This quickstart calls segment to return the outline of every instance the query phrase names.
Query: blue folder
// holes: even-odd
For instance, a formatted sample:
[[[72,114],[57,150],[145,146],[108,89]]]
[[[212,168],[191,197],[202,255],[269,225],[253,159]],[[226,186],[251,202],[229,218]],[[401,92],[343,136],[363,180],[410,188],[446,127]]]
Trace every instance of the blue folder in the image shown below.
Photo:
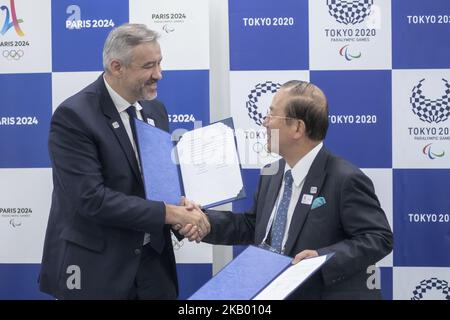
[[[240,254],[205,284],[195,293],[188,300],[248,300],[252,299],[291,264],[292,258],[268,250],[253,246],[249,246]]]
[[[178,169],[176,163],[172,158],[176,156],[173,143],[170,134],[158,128],[139,120],[135,119],[136,132],[138,143],[141,167],[147,199],[149,200],[162,201],[169,204],[178,205],[182,194]]]
[[[147,200],[162,201],[169,204],[178,205],[181,197],[184,193],[182,175],[178,165],[176,148],[169,133],[135,118],[135,124],[141,167],[146,195]],[[203,204],[202,208],[205,209],[246,197],[244,188],[234,197],[213,203]],[[233,123],[231,118],[219,121],[233,129]],[[209,188],[206,185],[200,187]]]

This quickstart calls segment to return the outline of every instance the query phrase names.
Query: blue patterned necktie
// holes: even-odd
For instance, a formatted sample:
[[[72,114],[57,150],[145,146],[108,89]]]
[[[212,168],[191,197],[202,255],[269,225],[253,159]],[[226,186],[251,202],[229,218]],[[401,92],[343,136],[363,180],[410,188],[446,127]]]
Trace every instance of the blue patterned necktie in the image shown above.
[[[282,253],[282,244],[284,236],[286,226],[288,209],[292,193],[292,188],[293,178],[290,170],[285,172],[284,179],[284,191],[280,202],[278,206],[275,218],[272,226],[271,237],[271,245],[277,252]]]
[[[132,105],[126,109],[126,111],[129,117],[129,120],[132,133],[135,144],[137,144],[136,135],[136,129],[134,119],[137,118],[136,108]]]

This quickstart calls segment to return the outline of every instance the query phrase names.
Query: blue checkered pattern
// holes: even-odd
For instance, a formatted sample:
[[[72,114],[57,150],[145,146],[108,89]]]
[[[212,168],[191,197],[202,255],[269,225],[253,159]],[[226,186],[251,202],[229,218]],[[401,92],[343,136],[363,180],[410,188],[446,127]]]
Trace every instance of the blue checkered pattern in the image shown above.
[[[412,89],[412,94],[410,100],[413,110],[413,111],[422,121],[430,123],[438,123],[446,121],[450,115],[450,85],[446,79],[442,79],[445,86],[445,90],[444,94],[441,99],[432,100],[432,99],[426,98],[422,89],[423,83],[425,79],[419,80],[419,84]]]
[[[370,14],[371,5],[373,4],[373,0],[362,0],[356,1],[352,0],[348,1],[344,0],[327,0],[327,4],[329,9],[329,13],[340,23],[346,24],[355,24],[363,22],[366,17]]]

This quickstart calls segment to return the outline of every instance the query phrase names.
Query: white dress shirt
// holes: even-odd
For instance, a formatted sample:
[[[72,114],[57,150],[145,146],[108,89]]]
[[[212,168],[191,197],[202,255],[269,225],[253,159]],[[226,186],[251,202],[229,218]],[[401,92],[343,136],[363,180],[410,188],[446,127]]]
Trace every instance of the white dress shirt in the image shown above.
[[[121,119],[131,143],[137,159],[139,166],[139,168],[141,171],[139,157],[135,141],[133,136],[128,113],[126,111],[130,105],[134,106],[136,110],[136,115],[139,120],[144,120],[141,113],[142,107],[137,101],[135,103],[131,104],[123,98],[107,83],[106,79],[104,79],[105,85],[112,100],[121,118]]]
[[[304,184],[305,178],[307,175],[313,162],[324,143],[321,142],[296,163],[292,169],[286,162],[284,173],[288,170],[290,170],[293,178],[293,185],[291,197],[289,204],[287,215],[286,227],[284,234],[282,245],[283,251],[287,240],[290,225],[295,208],[300,198],[300,194]],[[266,227],[266,232],[263,241],[264,244],[267,238],[276,214],[282,196],[284,191],[284,175],[283,176],[283,180],[273,209],[270,218]]]
[[[108,83],[104,77],[104,82],[110,96],[121,118],[121,119],[131,143],[138,163],[139,169],[142,173],[139,156],[136,144],[135,142],[130,124],[130,119],[128,114],[126,111],[131,105],[135,107],[138,120],[144,120],[141,113],[142,107],[137,101],[135,103],[131,104],[119,95]],[[150,242],[150,234],[145,233],[144,240],[144,245]]]

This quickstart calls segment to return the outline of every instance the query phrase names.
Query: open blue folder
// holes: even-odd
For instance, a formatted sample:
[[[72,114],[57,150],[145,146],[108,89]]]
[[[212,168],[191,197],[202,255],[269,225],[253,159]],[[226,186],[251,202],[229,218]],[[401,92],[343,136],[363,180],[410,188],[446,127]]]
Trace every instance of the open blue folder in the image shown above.
[[[316,272],[335,254],[331,253],[325,255],[304,259],[295,265],[291,265],[292,258],[258,247],[250,246],[228,264],[188,299],[191,300],[278,300],[285,299]]]
[[[253,246],[249,246],[228,264],[188,299],[191,300],[249,300],[253,298],[284,270],[291,265],[292,258],[268,250]]]
[[[178,158],[177,149],[172,141],[170,134],[158,128],[134,118],[139,151],[141,168],[147,200],[163,201],[163,202],[176,205],[180,202],[181,195],[199,194],[208,195],[210,200],[212,198],[216,199],[205,204],[198,199],[189,199],[200,203],[204,209],[205,209],[238,199],[245,198],[240,164],[233,173],[239,172],[236,176],[239,183],[230,185],[237,186],[237,192],[220,199],[220,192],[215,192],[211,190],[225,190],[228,185],[226,180],[231,175],[219,173],[215,178],[207,179],[207,182],[199,183],[196,178],[184,181],[187,185],[183,183],[183,172],[180,166],[178,166]],[[232,119],[228,118],[217,123],[227,130],[228,134],[234,131]],[[212,125],[194,130],[188,133],[200,132],[198,130],[213,128]],[[234,138],[234,134],[232,134],[233,142],[233,149],[237,156],[237,150]],[[195,166],[193,165],[188,168],[194,168],[189,173],[195,172]],[[182,139],[192,135],[185,134]],[[192,140],[187,140],[188,146]],[[213,168],[208,172],[215,172]],[[194,134],[193,138],[198,138]],[[221,166],[217,166],[219,171]]]
[[[170,134],[165,131],[137,119],[135,119],[136,132],[138,143],[141,167],[147,199],[149,200],[162,201],[169,204],[179,204],[182,193],[177,165],[175,161],[176,153],[174,153],[174,146]]]

